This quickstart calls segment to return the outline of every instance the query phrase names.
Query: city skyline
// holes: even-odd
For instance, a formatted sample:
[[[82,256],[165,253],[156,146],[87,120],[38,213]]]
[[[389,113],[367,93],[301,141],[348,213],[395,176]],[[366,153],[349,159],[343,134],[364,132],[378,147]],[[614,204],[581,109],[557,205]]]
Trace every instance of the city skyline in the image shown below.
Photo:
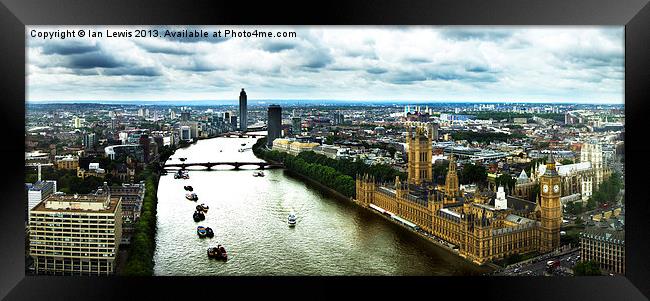
[[[256,27],[175,27],[170,29],[201,29],[214,31],[223,29],[289,31],[297,32],[296,38],[246,38],[184,39],[176,40],[164,38],[73,38],[46,40],[30,37],[29,30],[54,30],[46,27],[27,27],[27,102],[56,101],[100,102],[105,101],[234,101],[241,88],[251,91],[250,101],[295,100],[310,100],[398,102],[435,102],[437,98],[449,102],[502,102],[624,104],[623,86],[624,60],[623,27],[472,27],[462,26],[364,27],[356,28],[336,26]],[[125,27],[93,27],[97,31],[118,30]]]

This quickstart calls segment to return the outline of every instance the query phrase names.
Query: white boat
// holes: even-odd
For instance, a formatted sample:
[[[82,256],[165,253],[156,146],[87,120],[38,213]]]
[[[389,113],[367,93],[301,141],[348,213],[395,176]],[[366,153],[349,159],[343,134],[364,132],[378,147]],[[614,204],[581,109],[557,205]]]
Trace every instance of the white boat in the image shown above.
[[[296,221],[297,219],[295,213],[290,213],[288,217],[288,225],[292,227],[296,225]]]
[[[258,172],[254,172],[253,175],[255,177],[263,177],[266,175],[261,171],[256,171]]]

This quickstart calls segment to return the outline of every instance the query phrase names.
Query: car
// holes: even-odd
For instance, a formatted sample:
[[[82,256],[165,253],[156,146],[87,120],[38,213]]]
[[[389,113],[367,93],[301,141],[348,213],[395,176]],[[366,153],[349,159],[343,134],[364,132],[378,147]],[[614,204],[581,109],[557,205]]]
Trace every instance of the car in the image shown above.
[[[514,271],[514,273],[519,273],[520,271],[520,269],[519,268],[515,268]]]

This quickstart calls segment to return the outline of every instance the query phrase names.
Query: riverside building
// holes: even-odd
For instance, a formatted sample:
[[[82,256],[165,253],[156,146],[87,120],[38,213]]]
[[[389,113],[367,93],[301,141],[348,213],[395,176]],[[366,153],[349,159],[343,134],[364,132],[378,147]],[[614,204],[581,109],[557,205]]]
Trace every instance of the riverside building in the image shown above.
[[[36,206],[30,211],[29,232],[30,243],[29,254],[34,260],[35,274],[74,275],[105,275],[114,274],[115,264],[121,238],[122,217],[121,198],[108,195],[101,196],[93,195],[78,195],[53,195]]]
[[[414,131],[411,127],[407,133],[408,155],[408,179],[404,183],[397,177],[393,183],[379,183],[369,175],[357,176],[356,187],[357,202],[363,206],[373,208],[391,216],[397,220],[405,220],[404,224],[442,239],[454,245],[460,256],[478,264],[501,259],[513,254],[519,254],[537,251],[542,252],[549,252],[560,246],[560,228],[561,220],[560,189],[561,181],[552,159],[546,166],[546,171],[540,178],[542,189],[539,199],[534,203],[519,198],[507,197],[502,192],[493,200],[494,193],[490,191],[467,193],[459,188],[455,157],[451,154],[448,172],[444,186],[438,186],[433,182],[431,160],[433,134],[430,127],[417,126]]]

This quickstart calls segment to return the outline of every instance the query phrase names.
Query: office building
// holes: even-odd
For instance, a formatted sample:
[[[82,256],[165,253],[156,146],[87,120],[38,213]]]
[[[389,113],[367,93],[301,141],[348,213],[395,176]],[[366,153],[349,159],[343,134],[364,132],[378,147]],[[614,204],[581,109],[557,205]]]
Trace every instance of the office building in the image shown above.
[[[237,115],[234,115],[234,114],[230,116],[230,122],[231,126],[233,129],[237,129],[237,121],[238,123],[237,117],[238,119]]]
[[[302,129],[302,122],[300,117],[296,116],[295,110],[293,110],[291,121],[292,129],[292,133],[295,135],[297,135],[301,133]]]
[[[281,137],[282,123],[282,108],[278,105],[273,104],[268,107],[268,112],[267,135],[267,146],[272,148],[273,144],[273,140]]]
[[[247,97],[246,93],[242,87],[239,98],[239,114],[240,130],[242,131],[246,131],[247,129]]]
[[[593,261],[598,262],[601,270],[611,273],[624,274],[625,270],[625,232],[620,228],[616,229],[611,227],[599,226],[588,228],[581,232],[579,237],[580,241],[581,261]]]
[[[35,274],[74,275],[109,275],[114,273],[121,235],[122,216],[121,209],[121,198],[108,196],[84,195],[54,195],[40,203],[31,210],[29,223],[30,255],[34,260]]]

